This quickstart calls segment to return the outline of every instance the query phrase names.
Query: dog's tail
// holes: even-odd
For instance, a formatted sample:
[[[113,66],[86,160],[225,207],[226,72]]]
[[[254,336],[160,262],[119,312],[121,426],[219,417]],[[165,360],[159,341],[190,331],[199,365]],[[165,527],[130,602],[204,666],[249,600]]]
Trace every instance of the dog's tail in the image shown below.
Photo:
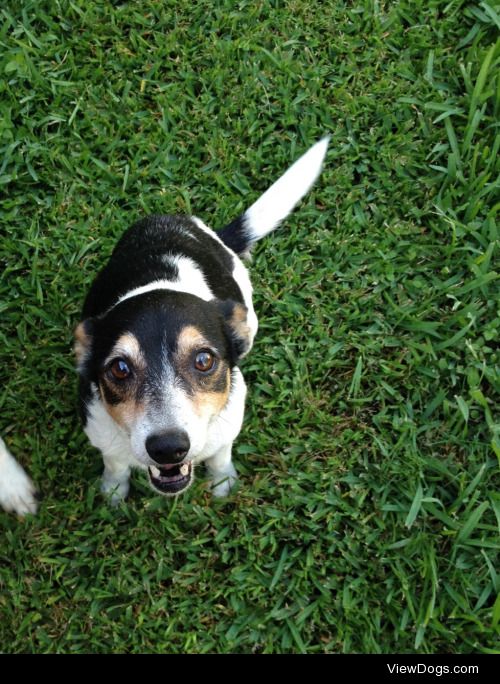
[[[260,239],[277,227],[309,190],[319,175],[328,146],[330,137],[326,136],[314,145],[287,170],[251,207],[225,227],[218,232],[220,239],[231,249],[239,255],[247,253],[252,243]]]

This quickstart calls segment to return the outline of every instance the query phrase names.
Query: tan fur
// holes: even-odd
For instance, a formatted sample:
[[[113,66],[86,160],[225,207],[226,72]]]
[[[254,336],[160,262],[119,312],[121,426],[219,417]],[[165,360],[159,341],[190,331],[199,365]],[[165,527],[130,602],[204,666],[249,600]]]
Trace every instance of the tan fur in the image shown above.
[[[213,376],[206,375],[205,386],[197,388],[194,396],[191,400],[195,410],[198,415],[211,417],[218,414],[223,409],[227,402],[229,394],[230,385],[229,380],[230,372],[228,368],[221,367]],[[204,347],[210,346],[205,339],[200,330],[193,326],[187,326],[179,333],[177,348],[177,354],[179,365],[183,365],[190,364],[193,352]],[[226,377],[225,390],[221,392],[212,390],[210,386],[214,381],[220,379],[220,373],[225,373]]]
[[[247,308],[240,304],[236,304],[231,317],[228,321],[229,325],[231,326],[238,337],[245,340],[250,344],[251,336],[251,331],[247,321]],[[243,356],[247,353],[246,351],[241,355]]]
[[[100,380],[101,387],[102,399],[107,411],[116,423],[127,430],[135,423],[140,415],[144,413],[146,407],[141,403],[137,403],[134,397],[133,388],[122,387],[118,384],[111,383],[105,376]],[[146,363],[138,340],[132,333],[124,333],[116,342],[106,362],[110,361],[115,358],[124,357],[133,364],[135,373],[139,373],[145,369]],[[120,401],[116,404],[107,403],[105,394],[102,390],[102,384],[108,385],[111,391],[119,397]]]
[[[246,324],[247,318],[247,313],[246,309],[242,304],[236,303],[234,307],[233,314],[231,320],[234,324]]]
[[[200,330],[193,326],[186,326],[180,332],[177,343],[177,354],[181,359],[189,356],[195,348],[202,348],[208,345]]]
[[[225,406],[229,398],[230,384],[229,382],[230,370],[226,368],[226,389],[222,392],[218,392],[201,390],[195,393],[195,395],[192,401],[196,412],[201,416],[207,416],[212,417],[219,414]]]
[[[193,384],[194,396],[190,397],[195,412],[201,417],[209,419],[220,413],[227,403],[230,390],[230,369],[222,363],[213,375],[207,375],[203,382],[203,387]],[[127,430],[136,422],[145,411],[146,407],[144,403],[137,403],[134,397],[134,388],[113,383],[104,375],[100,380],[102,399],[107,411],[116,423]],[[186,326],[180,333],[178,338],[175,365],[179,368],[184,368],[185,377],[189,378],[192,371],[192,363],[193,353],[210,345],[196,326]],[[125,333],[118,339],[107,360],[123,356],[134,364],[135,373],[145,369],[146,363],[141,351],[139,342],[135,336],[129,333]],[[108,386],[111,391],[118,397],[119,403],[108,403],[103,389],[104,384]],[[225,374],[224,391],[214,391],[213,387]]]
[[[127,431],[129,431],[131,427],[144,412],[145,407],[142,403],[138,403],[131,398],[125,399],[118,404],[114,405],[107,402],[103,393],[102,399],[107,411],[116,423],[122,427]]]
[[[90,348],[91,342],[91,337],[87,333],[84,326],[84,322],[80,322],[76,328],[74,332],[75,342],[74,347],[74,351],[78,364],[82,363],[86,354]]]
[[[113,358],[124,357],[130,359],[136,368],[143,369],[145,368],[145,362],[139,342],[135,336],[130,333],[125,333],[119,338],[114,346],[112,351],[108,358],[109,361]]]

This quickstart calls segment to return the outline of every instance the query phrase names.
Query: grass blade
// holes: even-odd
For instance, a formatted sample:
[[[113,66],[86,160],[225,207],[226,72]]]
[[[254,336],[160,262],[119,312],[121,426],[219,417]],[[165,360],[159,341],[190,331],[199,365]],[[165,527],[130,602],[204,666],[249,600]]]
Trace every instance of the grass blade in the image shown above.
[[[481,504],[474,510],[466,521],[463,525],[458,534],[456,540],[457,544],[460,544],[466,541],[474,531],[478,524],[480,519],[484,513],[489,507],[490,505],[488,501],[486,501]]]
[[[423,494],[423,490],[420,482],[419,483],[409,512],[407,517],[405,521],[405,525],[408,529],[412,526],[420,510],[422,502]]]

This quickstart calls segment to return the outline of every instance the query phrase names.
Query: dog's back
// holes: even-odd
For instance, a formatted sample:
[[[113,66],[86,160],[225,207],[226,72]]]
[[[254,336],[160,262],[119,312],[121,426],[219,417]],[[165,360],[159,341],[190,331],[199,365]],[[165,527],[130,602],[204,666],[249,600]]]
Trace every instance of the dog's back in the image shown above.
[[[243,304],[244,300],[239,286],[233,276],[235,257],[221,242],[213,232],[205,226],[201,227],[201,221],[186,216],[168,215],[153,215],[139,221],[126,232],[116,246],[108,263],[95,280],[86,299],[83,310],[83,318],[100,316],[117,303],[138,293],[162,288],[190,293],[207,301],[215,298],[224,299],[230,298]]]

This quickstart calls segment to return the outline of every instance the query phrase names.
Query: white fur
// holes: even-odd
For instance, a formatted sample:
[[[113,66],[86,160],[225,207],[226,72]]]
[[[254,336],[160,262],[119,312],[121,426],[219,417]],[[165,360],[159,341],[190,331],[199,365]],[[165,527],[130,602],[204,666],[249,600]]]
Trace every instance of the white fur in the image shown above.
[[[231,460],[231,444],[224,446],[215,454],[210,458],[206,460],[206,466],[211,476],[212,494],[217,497],[223,497],[228,495],[234,485],[237,478],[237,474]]]
[[[326,154],[330,138],[327,136],[314,145],[287,170],[244,214],[245,227],[251,240],[260,239],[270,232],[290,213],[298,202],[304,197],[316,180],[321,170],[323,161]]]
[[[84,429],[92,445],[101,451],[105,467],[102,479],[102,491],[110,495],[112,502],[116,504],[127,496],[129,489],[130,468],[133,463],[131,456],[130,440],[127,434],[112,418],[98,397],[97,389],[93,386],[94,399],[88,406],[88,420]]]
[[[2,439],[0,437],[0,505],[7,511],[13,511],[20,515],[24,515],[28,513],[36,513],[37,507],[37,502],[35,496],[35,488],[32,482],[23,469],[10,453]]]
[[[196,296],[205,301],[211,301],[214,297],[207,283],[200,268],[196,265],[194,261],[184,256],[171,256],[166,255],[164,258],[178,268],[178,278],[174,281],[163,279],[153,281],[143,286],[129,291],[118,300],[117,304],[135,296],[156,290],[167,290],[187,293]]]
[[[191,218],[196,225],[217,240],[224,249],[231,254],[234,261],[232,276],[238,285],[242,294],[245,305],[247,308],[247,322],[250,332],[250,345],[247,352],[250,351],[253,341],[258,329],[258,322],[253,305],[253,289],[248,271],[241,259],[230,249],[224,244],[217,234],[211,229],[198,217],[192,216]]]
[[[195,465],[209,459],[208,464],[214,485],[226,480],[213,490],[214,496],[221,496],[228,493],[230,487],[236,478],[236,473],[231,463],[231,447],[242,426],[246,391],[245,383],[239,369],[235,369],[232,390],[227,404],[220,414],[211,420],[207,425],[203,425],[199,417],[195,416],[192,408],[181,392],[171,391],[166,399],[164,413],[159,414],[152,419],[145,420],[143,415],[139,418],[129,434],[114,421],[99,398],[97,389],[93,387],[94,397],[88,406],[88,418],[85,431],[92,445],[101,451],[105,466],[102,485],[102,490],[111,495],[112,503],[116,503],[128,496],[130,469],[135,468],[146,470],[148,466],[156,464],[149,457],[145,449],[147,436],[174,428],[183,428],[188,434],[191,444],[186,460],[193,461]]]

